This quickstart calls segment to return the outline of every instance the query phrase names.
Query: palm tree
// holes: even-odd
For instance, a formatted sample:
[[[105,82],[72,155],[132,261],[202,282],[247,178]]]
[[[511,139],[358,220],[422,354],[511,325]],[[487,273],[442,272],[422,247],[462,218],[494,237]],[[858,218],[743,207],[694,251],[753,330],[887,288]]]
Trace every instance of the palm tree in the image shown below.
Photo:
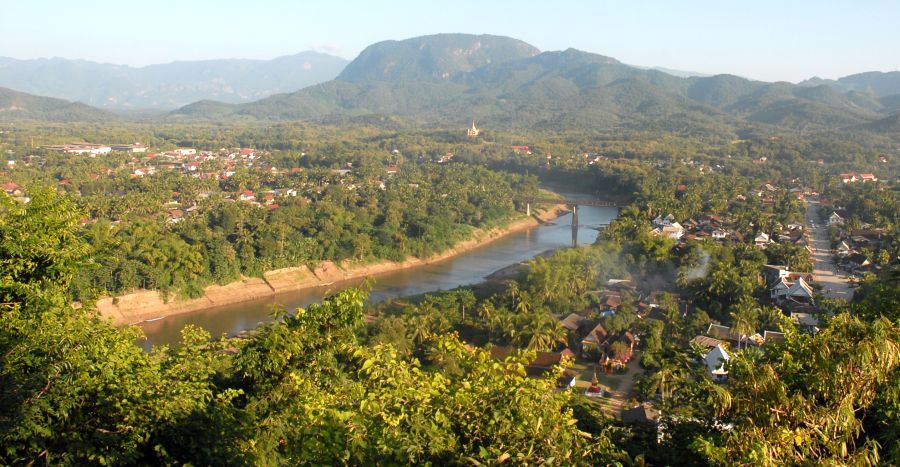
[[[543,351],[551,351],[556,344],[567,344],[567,334],[566,329],[561,326],[559,322],[553,319],[549,315],[543,314],[534,316],[530,323],[530,327],[527,333],[531,335],[527,346],[528,350]]]
[[[732,331],[739,336],[738,349],[740,349],[740,342],[747,342],[744,337],[755,331],[755,320],[747,310],[740,310],[731,313],[732,323]]]

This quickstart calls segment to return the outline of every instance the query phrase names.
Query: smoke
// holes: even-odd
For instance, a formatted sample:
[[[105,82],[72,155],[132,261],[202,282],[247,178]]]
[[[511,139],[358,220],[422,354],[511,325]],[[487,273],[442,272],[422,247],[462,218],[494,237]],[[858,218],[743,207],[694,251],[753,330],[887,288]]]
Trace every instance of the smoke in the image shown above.
[[[705,278],[708,274],[709,271],[710,255],[704,250],[700,248],[701,256],[697,265],[688,269],[684,276],[688,281],[693,281]]]

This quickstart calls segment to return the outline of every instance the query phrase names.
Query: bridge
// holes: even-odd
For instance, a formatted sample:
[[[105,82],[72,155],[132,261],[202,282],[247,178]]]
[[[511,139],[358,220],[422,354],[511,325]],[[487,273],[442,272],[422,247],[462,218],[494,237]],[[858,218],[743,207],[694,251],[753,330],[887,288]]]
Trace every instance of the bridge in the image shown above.
[[[537,198],[527,198],[514,201],[526,204],[526,214],[531,217],[531,208],[532,204],[554,204],[552,205],[564,204],[572,209],[572,247],[577,246],[577,234],[579,225],[578,218],[578,206],[612,207],[617,208],[621,208],[623,204],[612,201],[593,199],[581,199]]]

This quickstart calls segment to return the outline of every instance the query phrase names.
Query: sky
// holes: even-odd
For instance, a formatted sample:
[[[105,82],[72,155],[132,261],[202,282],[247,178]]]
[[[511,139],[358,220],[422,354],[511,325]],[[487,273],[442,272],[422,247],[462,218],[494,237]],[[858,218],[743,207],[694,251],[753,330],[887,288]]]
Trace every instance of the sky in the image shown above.
[[[267,59],[311,49],[351,59],[371,43],[448,32],[503,35],[521,39],[544,51],[571,48],[611,56],[627,64],[663,67],[709,74],[728,73],[768,81],[799,81],[814,76],[834,78],[860,72],[900,70],[900,0],[779,0],[671,0],[667,1],[545,0],[364,1],[354,0],[253,0],[156,0],[149,2],[94,0],[0,0],[0,56],[22,59],[59,57],[138,66],[182,60],[225,58]]]

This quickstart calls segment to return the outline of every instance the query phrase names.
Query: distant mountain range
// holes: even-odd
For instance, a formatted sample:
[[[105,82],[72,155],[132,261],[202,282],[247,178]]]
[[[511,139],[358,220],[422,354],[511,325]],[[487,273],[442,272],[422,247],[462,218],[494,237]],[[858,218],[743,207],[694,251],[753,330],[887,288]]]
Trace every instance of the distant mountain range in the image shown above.
[[[100,108],[114,110],[156,109],[168,111],[202,99],[213,99],[230,103],[250,102],[278,93],[292,91],[333,79],[344,69],[348,62],[341,58],[312,51],[266,60],[231,59],[175,62],[138,68],[87,61],[55,58],[49,59],[22,60],[0,57],[0,85],[23,92],[81,102]]]
[[[868,72],[851,75],[834,80],[827,80],[819,78],[812,78],[798,84],[802,86],[812,86],[827,85],[841,91],[847,92],[854,91],[873,94],[877,97],[883,97],[893,95],[900,95],[900,71],[895,71],[891,72]]]
[[[219,99],[203,99],[173,111],[165,118],[176,121],[273,120],[311,119],[325,121],[376,121],[386,116],[393,126],[402,120],[427,125],[462,125],[474,118],[492,128],[624,128],[665,130],[696,133],[730,131],[767,124],[781,129],[824,130],[843,128],[896,133],[896,114],[900,112],[900,73],[865,73],[834,80],[808,80],[799,84],[754,81],[732,75],[684,76],[626,65],[611,57],[575,50],[543,52],[526,43],[512,38],[486,35],[441,34],[398,41],[385,41],[371,45],[331,80],[246,103],[233,104]]]
[[[732,127],[748,123],[793,128],[838,128],[862,125],[882,119],[897,111],[900,93],[884,80],[852,81],[853,85],[807,82],[800,84],[759,82],[731,75],[678,77],[665,72],[626,65],[613,58],[575,50],[543,52],[517,39],[486,35],[443,34],[396,41],[386,41],[367,47],[334,81],[236,106],[207,101],[191,104],[172,113],[172,118],[217,120],[232,118],[273,119],[313,119],[339,115],[354,117],[374,114],[411,117],[420,122],[464,122],[472,118],[500,127],[625,127],[670,129]]]

